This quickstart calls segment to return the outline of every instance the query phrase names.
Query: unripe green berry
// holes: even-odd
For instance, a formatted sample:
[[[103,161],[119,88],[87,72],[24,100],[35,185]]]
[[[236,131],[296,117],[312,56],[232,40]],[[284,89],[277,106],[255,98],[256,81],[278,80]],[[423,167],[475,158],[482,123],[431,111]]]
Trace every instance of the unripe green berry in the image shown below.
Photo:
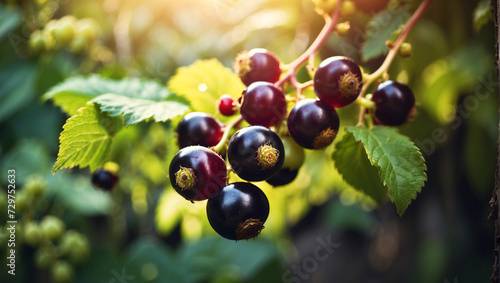
[[[54,32],[54,36],[55,40],[64,44],[69,44],[73,38],[75,34],[75,28],[76,20],[77,19],[72,16],[65,16],[58,21],[56,28]]]
[[[70,51],[76,53],[82,53],[87,47],[87,39],[80,35],[76,35],[72,40],[69,46]]]
[[[25,210],[31,203],[32,199],[25,190],[20,190],[20,191],[16,193],[15,198],[16,204],[16,210],[17,212],[21,212]]]
[[[35,264],[38,269],[47,269],[53,262],[54,258],[54,254],[50,251],[46,249],[42,248],[40,248],[35,252],[34,256]]]
[[[65,283],[73,281],[74,273],[73,267],[67,262],[62,260],[60,260],[56,262],[52,265],[51,272],[52,277],[56,283]]]
[[[54,216],[50,215],[48,215],[43,218],[40,224],[43,233],[46,238],[50,240],[54,240],[59,238],[64,232],[65,230],[65,226],[64,222],[60,219]]]
[[[100,28],[98,24],[94,19],[89,18],[86,18],[78,20],[76,30],[76,34],[86,39],[88,43],[94,42],[98,37],[100,34]]]
[[[40,196],[45,192],[47,184],[46,180],[41,176],[39,175],[32,175],[27,178],[25,185],[25,190],[27,194],[34,198],[36,198]]]
[[[29,46],[31,51],[35,53],[37,53],[41,52],[45,49],[45,45],[44,38],[43,34],[41,30],[36,30],[30,35],[29,42]]]
[[[344,17],[346,17],[354,15],[356,11],[356,6],[353,1],[347,0],[343,2],[342,1],[341,10],[341,15]]]
[[[286,137],[282,137],[281,139],[283,143],[285,151],[285,159],[282,168],[295,169],[297,169],[301,167],[304,162],[305,158],[305,155],[304,148],[299,145],[294,141],[292,137],[288,136]]]
[[[399,50],[399,55],[404,58],[407,58],[411,56],[413,52],[412,49],[412,45],[409,43],[405,42],[404,44],[403,42]]]
[[[74,263],[79,263],[83,261],[89,254],[90,250],[90,245],[88,239],[82,234],[74,230],[69,230],[64,233],[61,240],[60,248],[63,253]]]
[[[337,0],[312,0],[312,1],[315,5],[318,10],[319,8],[319,10],[329,14],[329,13],[333,12],[337,4]]]
[[[25,225],[24,229],[24,239],[27,244],[31,246],[38,246],[41,242],[43,239],[43,234],[41,229],[38,223],[31,221]]]
[[[350,28],[350,24],[347,20],[346,22],[338,23],[336,26],[336,27],[335,31],[337,35],[342,36],[346,35],[349,32]]]

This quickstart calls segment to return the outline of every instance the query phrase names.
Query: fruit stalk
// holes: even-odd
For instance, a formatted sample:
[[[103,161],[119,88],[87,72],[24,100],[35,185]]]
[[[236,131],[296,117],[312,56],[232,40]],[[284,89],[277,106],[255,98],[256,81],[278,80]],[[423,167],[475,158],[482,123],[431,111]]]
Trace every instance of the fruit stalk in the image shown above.
[[[339,0],[335,9],[331,16],[325,16],[325,24],[323,28],[318,35],[314,41],[309,47],[303,54],[288,65],[289,69],[287,73],[277,82],[274,84],[278,87],[282,86],[286,81],[291,80],[297,90],[301,88],[296,79],[294,80],[298,67],[308,60],[311,56],[315,54],[325,41],[328,36],[335,27],[340,15],[340,8],[342,4],[343,0]],[[309,86],[308,84],[305,86]]]
[[[228,124],[226,126],[222,137],[218,144],[211,148],[213,151],[217,152],[217,153],[221,151],[227,142],[228,139],[231,131],[235,126],[243,121],[243,117],[239,116],[233,120]]]

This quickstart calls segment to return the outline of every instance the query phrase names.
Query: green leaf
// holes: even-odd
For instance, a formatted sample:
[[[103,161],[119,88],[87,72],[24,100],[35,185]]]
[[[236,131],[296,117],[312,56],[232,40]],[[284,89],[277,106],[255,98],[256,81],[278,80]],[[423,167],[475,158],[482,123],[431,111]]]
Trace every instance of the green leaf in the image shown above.
[[[91,171],[97,169],[105,160],[111,144],[111,139],[120,127],[119,123],[104,113],[99,112],[98,105],[90,104],[78,110],[78,114],[68,119],[63,127],[63,130],[60,136],[60,147],[56,163],[53,167],[53,172],[63,168],[72,168],[76,166],[83,167],[90,166]]]
[[[17,27],[21,22],[21,13],[18,11],[10,9],[8,9],[4,6],[0,6],[0,40],[7,34]]]
[[[101,77],[97,75],[79,76],[70,78],[52,88],[42,96],[45,100],[52,99],[56,105],[60,106],[64,112],[71,116],[76,114],[79,108],[84,107],[88,101],[101,95],[106,94],[116,94],[131,98],[144,99],[156,101],[160,101],[168,99],[178,99],[174,94],[170,93],[166,87],[156,82],[143,80],[136,78],[129,78],[117,81]]]
[[[409,19],[410,15],[407,10],[402,7],[396,10],[384,11],[373,17],[367,26],[366,33],[366,40],[363,44],[361,51],[363,60],[366,61],[375,58],[384,54],[388,51],[385,41],[393,39],[394,33],[396,31]]]
[[[341,141],[337,143],[333,156],[335,162],[335,166],[346,182],[358,190],[366,194],[376,201],[381,203],[387,195],[387,189],[382,183],[379,174],[378,169],[370,164],[368,157],[361,142],[356,141],[352,133],[347,132]]]
[[[381,126],[377,126],[370,130],[364,127],[347,127],[346,131],[352,133],[356,141],[361,141],[364,147],[371,164],[376,166],[380,171],[380,176],[383,182],[388,188],[388,193],[391,200],[396,205],[398,213],[402,215],[408,206],[421,190],[427,178],[425,161],[420,151],[406,136],[399,134],[395,128]]]
[[[163,122],[185,113],[190,108],[186,105],[176,101],[156,101],[144,99],[132,98],[115,94],[104,94],[92,100],[92,101],[101,105],[101,111],[108,112],[110,116],[115,116],[124,115],[124,118],[126,126],[140,122],[149,118],[153,118],[156,122]]]
[[[491,1],[489,0],[481,0],[477,5],[474,11],[473,18],[474,27],[477,33],[478,32],[479,32],[483,26],[487,24],[491,19],[492,18],[491,9]]]
[[[216,59],[198,61],[187,67],[183,67],[179,68],[175,76],[169,81],[168,85],[171,90],[177,94],[182,96],[190,102],[192,110],[209,113],[216,113],[216,102],[222,94],[228,94],[238,98],[245,87],[237,75],[230,69],[225,67]]]

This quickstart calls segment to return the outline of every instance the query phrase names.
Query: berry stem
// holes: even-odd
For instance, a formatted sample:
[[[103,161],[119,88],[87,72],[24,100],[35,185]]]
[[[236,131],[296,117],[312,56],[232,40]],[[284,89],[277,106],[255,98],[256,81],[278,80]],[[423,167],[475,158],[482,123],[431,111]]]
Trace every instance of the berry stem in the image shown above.
[[[422,16],[426,10],[434,0],[424,0],[410,18],[405,25],[403,31],[399,35],[395,41],[389,45],[389,51],[384,61],[380,67],[376,71],[371,74],[364,76],[364,84],[360,93],[358,100],[361,101],[360,98],[363,98],[364,95],[369,86],[378,79],[382,77],[388,77],[387,73],[395,58],[402,44],[403,44],[416,23]],[[358,125],[362,125],[364,117],[365,111],[365,106],[360,103],[362,105],[359,116]]]
[[[226,126],[222,137],[218,144],[211,148],[213,151],[217,152],[217,153],[221,151],[226,144],[227,141],[230,135],[231,130],[238,124],[242,122],[243,121],[243,117],[241,115],[233,120],[228,124]]]
[[[292,84],[297,88],[300,86],[297,84],[296,75],[297,69],[312,56],[315,54],[325,41],[328,36],[335,27],[338,20],[340,16],[340,8],[342,4],[343,0],[339,0],[335,9],[331,16],[324,15],[325,21],[325,25],[316,38],[306,51],[299,57],[289,64],[288,65],[289,70],[279,81],[274,84],[278,87],[283,85],[286,81],[291,80]]]

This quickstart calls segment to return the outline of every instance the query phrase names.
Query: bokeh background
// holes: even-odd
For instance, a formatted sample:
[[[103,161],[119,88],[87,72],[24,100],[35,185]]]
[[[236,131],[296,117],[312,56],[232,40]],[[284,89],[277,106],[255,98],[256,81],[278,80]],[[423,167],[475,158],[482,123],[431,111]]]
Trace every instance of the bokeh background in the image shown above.
[[[173,132],[176,122],[137,124],[122,131],[114,138],[110,159],[120,165],[120,182],[111,194],[92,188],[89,168],[51,172],[59,147],[58,138],[67,116],[50,102],[42,101],[41,96],[53,86],[69,77],[96,73],[108,78],[142,77],[166,84],[179,67],[191,65],[198,60],[216,58],[227,68],[231,68],[235,57],[240,51],[258,47],[269,49],[287,63],[298,57],[314,39],[324,24],[310,0],[185,0],[181,1],[137,0],[65,0],[6,1],[0,4],[0,178],[1,183],[0,244],[1,282],[54,282],[50,264],[60,259],[69,262],[75,282],[486,282],[489,278],[493,261],[493,221],[488,220],[489,202],[494,184],[498,113],[498,79],[494,64],[495,38],[491,21],[477,31],[473,23],[475,8],[490,1],[435,1],[407,38],[413,46],[413,56],[407,59],[397,58],[390,70],[391,77],[409,85],[417,97],[419,114],[413,122],[400,128],[421,150],[427,162],[428,182],[401,218],[389,201],[380,206],[347,185],[336,171],[330,158],[333,146],[322,152],[307,151],[307,159],[296,181],[284,187],[272,188],[264,183],[258,184],[270,198],[271,214],[261,235],[257,240],[234,242],[220,238],[208,225],[203,202],[192,204],[183,200],[171,189],[167,174],[169,161],[178,150]],[[28,244],[24,238],[28,222],[39,223],[46,215],[54,215],[63,221],[67,230],[76,231],[82,240],[81,260],[72,260],[68,254],[41,256],[40,247]],[[376,27],[367,25],[373,15],[359,12],[349,18],[352,30],[345,36],[330,35],[318,54],[322,58],[337,55],[350,56],[368,72],[376,70],[383,60],[383,56],[364,61],[360,51],[367,34],[385,26],[384,20]],[[98,25],[96,35],[81,45],[60,45],[56,42],[49,48],[37,48],[32,34],[40,35],[49,22],[69,15],[81,19],[90,18]],[[16,237],[17,260],[15,278],[5,271],[7,251],[6,209],[7,170],[15,168],[16,172],[17,196],[20,203],[16,212],[20,219]],[[357,123],[356,106],[340,110],[341,127]],[[42,184],[45,189],[42,194],[33,196],[24,188]],[[398,1],[413,11],[420,1]],[[387,22],[400,14],[386,12]],[[301,69],[302,79],[308,75]]]

